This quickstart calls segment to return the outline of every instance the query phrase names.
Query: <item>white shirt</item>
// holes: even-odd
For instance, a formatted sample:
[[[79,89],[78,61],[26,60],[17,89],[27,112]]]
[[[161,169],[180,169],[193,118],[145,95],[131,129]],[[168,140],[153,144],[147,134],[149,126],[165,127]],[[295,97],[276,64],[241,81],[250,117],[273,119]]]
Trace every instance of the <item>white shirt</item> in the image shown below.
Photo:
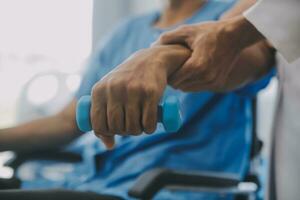
[[[274,164],[274,173],[269,175],[275,176],[275,186],[277,198],[279,200],[289,200],[300,199],[300,78],[300,59],[290,64],[279,54],[277,57],[277,63],[279,74],[279,98],[277,111],[277,115],[275,116],[274,133],[273,137],[275,138],[273,145],[274,145],[273,153],[275,153],[273,162]]]
[[[279,74],[279,101],[274,129],[273,141],[274,155],[274,159],[272,159],[273,166],[270,175],[271,185],[275,182],[276,195],[278,200],[291,200],[300,199],[300,0],[261,0],[243,15],[268,39],[281,55],[277,55],[277,63]],[[268,197],[273,200],[272,194],[272,190]]]
[[[292,62],[300,57],[300,0],[262,0],[257,2],[254,6],[244,13],[244,16],[265,36],[284,57],[288,62]]]

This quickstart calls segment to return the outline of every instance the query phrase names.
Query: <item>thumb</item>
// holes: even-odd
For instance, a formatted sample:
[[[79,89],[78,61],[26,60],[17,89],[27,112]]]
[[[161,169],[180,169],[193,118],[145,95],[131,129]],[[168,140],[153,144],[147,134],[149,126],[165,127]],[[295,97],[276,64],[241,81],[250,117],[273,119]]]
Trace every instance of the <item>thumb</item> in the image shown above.
[[[179,44],[186,45],[186,40],[188,36],[185,30],[182,28],[175,29],[177,30],[167,32],[161,35],[157,41],[153,44],[151,45],[158,45],[175,44]]]
[[[105,136],[101,135],[99,136],[98,136],[104,144],[106,147],[106,148],[110,150],[114,148],[115,144],[115,140],[114,136]]]
[[[191,77],[192,77],[195,72],[194,69],[193,71],[195,65],[198,61],[198,57],[193,53],[191,57],[182,65],[180,69],[176,71],[168,77],[168,84],[169,84],[175,88],[179,88],[181,84],[186,82],[187,81],[191,81],[190,78]]]

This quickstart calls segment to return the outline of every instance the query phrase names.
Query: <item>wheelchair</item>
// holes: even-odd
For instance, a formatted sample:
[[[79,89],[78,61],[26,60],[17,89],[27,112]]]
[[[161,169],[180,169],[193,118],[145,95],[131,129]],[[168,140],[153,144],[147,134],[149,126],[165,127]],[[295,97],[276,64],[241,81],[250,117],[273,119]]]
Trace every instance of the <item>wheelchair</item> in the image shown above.
[[[211,192],[221,194],[228,194],[233,195],[235,200],[250,200],[259,199],[258,192],[262,188],[257,174],[249,172],[242,181],[235,176],[231,174],[204,172],[190,172],[161,168],[156,168],[141,174],[128,192],[128,195],[133,198],[144,200],[153,199],[157,193],[163,189],[174,190],[184,190],[196,192]],[[82,160],[80,155],[73,153],[58,151],[53,151],[51,152],[39,152],[27,154],[17,154],[10,160],[5,163],[5,166],[11,167],[15,172],[24,163],[29,160],[51,160],[68,162],[72,163],[81,162]],[[252,104],[253,122],[252,138],[251,157],[250,163],[259,156],[263,145],[262,141],[258,137],[256,131],[256,110],[257,104],[255,97]],[[11,190],[20,188],[21,182],[15,175],[9,179],[0,179],[0,194],[2,190]],[[117,200],[122,198],[111,196],[105,196],[105,198],[100,198],[98,199]]]

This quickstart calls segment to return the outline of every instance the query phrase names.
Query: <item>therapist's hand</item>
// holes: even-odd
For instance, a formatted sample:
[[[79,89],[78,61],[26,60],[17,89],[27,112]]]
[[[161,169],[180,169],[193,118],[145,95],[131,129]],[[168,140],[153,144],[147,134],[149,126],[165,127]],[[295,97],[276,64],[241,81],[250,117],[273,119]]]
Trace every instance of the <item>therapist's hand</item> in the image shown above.
[[[170,77],[168,82],[175,88],[185,91],[199,91],[204,90],[223,91],[233,67],[233,64],[236,60],[242,50],[260,40],[263,38],[257,30],[244,17],[240,16],[231,19],[214,22],[202,23],[203,24],[189,25],[180,27],[173,31],[163,34],[156,43],[160,45],[165,44],[181,44],[186,46],[192,50],[192,55],[184,65],[175,73]]]
[[[142,132],[151,133],[155,131],[157,122],[157,107],[161,97],[167,84],[167,79],[168,75],[174,72],[177,67],[181,66],[190,55],[190,51],[185,48],[178,45],[168,45],[166,46],[159,46],[148,49],[142,50],[136,53],[104,77],[93,87],[92,94],[91,120],[93,129],[96,135],[103,141],[107,148],[113,148],[114,144],[114,135],[140,135]]]

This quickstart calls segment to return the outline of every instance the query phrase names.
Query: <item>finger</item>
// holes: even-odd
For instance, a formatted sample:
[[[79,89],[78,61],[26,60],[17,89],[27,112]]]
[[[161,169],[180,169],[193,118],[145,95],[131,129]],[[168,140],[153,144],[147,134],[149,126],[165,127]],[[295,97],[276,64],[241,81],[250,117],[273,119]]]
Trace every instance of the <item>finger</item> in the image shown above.
[[[107,149],[113,149],[115,145],[115,140],[114,136],[108,136],[100,135],[96,135],[97,137],[101,139],[102,143],[103,142]]]
[[[157,45],[174,44],[179,44],[186,45],[186,40],[188,37],[188,35],[187,30],[186,32],[184,28],[178,28],[173,31],[165,32],[167,33],[162,34],[159,38],[155,43]]]
[[[201,63],[197,53],[193,52],[190,58],[185,62],[181,68],[170,76],[167,82],[175,88],[181,87],[180,86],[180,85],[195,81],[200,81],[198,80],[202,78],[201,77],[197,75],[201,73],[201,67],[202,63]]]
[[[109,133],[114,134],[123,134],[125,130],[124,119],[124,110],[122,105],[114,101],[113,102],[109,101],[107,107],[107,120]]]
[[[181,69],[180,69],[171,75],[168,79],[168,84],[175,88],[177,84],[183,81],[183,79],[185,79],[187,74],[185,69],[183,68]]]
[[[95,133],[95,134],[99,135],[101,134],[108,133],[107,118],[107,108],[106,100],[97,98],[94,98],[91,107],[91,112],[90,114],[92,127]]]
[[[143,114],[142,121],[143,129],[147,134],[151,134],[152,133],[156,130],[157,120],[157,112],[158,101],[157,101],[152,97],[148,97],[150,98],[145,99],[145,102],[143,108]]]
[[[141,120],[142,122],[141,115],[141,106],[137,103],[133,104],[130,104],[126,106],[125,111],[125,120],[126,132],[127,134],[140,135],[142,132],[142,125]]]
[[[176,88],[181,84],[187,82],[185,81],[191,80],[195,73],[192,69],[191,65],[190,64],[189,65],[190,61],[186,61],[188,62],[181,67],[183,68],[181,68],[170,76],[168,80],[168,82],[172,87]]]
[[[91,107],[91,117],[92,127],[96,136],[101,139],[104,144],[107,147],[105,148],[112,149],[114,146],[114,137],[112,136],[107,135],[108,131],[107,120],[106,103],[104,99],[100,100],[101,101],[96,101],[94,100]]]

